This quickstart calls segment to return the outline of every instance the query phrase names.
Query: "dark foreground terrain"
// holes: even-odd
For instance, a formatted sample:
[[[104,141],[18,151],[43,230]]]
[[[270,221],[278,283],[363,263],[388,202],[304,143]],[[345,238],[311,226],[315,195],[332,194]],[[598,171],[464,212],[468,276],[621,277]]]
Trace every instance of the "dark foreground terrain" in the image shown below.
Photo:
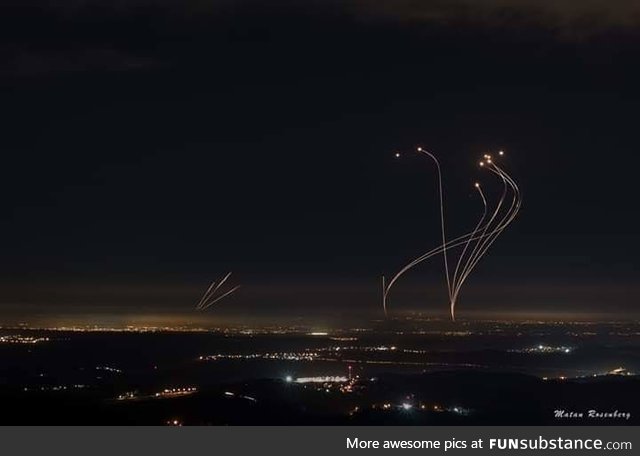
[[[464,331],[423,327],[335,330],[329,333],[296,328],[273,328],[268,330],[176,331],[39,330],[23,328],[0,329],[0,425],[401,425],[405,424],[514,425],[640,425],[640,354],[637,324],[592,324],[584,325],[488,323],[463,327]]]
[[[22,391],[9,387],[2,388],[0,395],[3,411],[0,417],[1,425],[400,425],[421,424],[444,425],[624,425],[639,424],[640,398],[640,379],[636,377],[602,377],[597,379],[545,381],[532,376],[505,373],[440,372],[420,375],[383,375],[375,379],[357,380],[341,384],[329,383],[301,384],[284,380],[253,380],[205,388],[190,394],[171,396],[141,395],[137,397],[114,399],[114,391],[95,389],[80,391]],[[563,417],[556,416],[563,410]]]

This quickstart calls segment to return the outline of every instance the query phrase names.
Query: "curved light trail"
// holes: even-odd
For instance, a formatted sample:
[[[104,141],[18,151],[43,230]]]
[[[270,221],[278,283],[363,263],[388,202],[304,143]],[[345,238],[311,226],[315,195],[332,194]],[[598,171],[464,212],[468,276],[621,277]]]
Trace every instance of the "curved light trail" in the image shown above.
[[[502,232],[512,223],[520,209],[522,199],[519,188],[511,176],[496,164],[490,155],[484,154],[484,160],[479,163],[480,167],[488,170],[502,181],[503,189],[500,199],[491,213],[489,220],[485,222],[488,212],[488,205],[486,197],[479,183],[475,184],[483,203],[483,213],[473,230],[452,240],[446,241],[444,213],[444,202],[440,166],[436,157],[419,147],[418,152],[424,153],[435,161],[438,171],[438,182],[440,201],[440,209],[442,244],[435,248],[416,258],[404,266],[387,282],[383,275],[382,282],[382,302],[384,314],[388,317],[388,298],[391,289],[401,276],[420,263],[438,254],[443,253],[451,317],[455,322],[455,308],[463,285],[479,262]],[[447,255],[447,251],[460,246],[464,246],[457,260],[456,266],[452,277],[450,276]],[[507,209],[503,211],[504,201],[510,191],[512,194],[511,203]],[[504,152],[500,151],[498,156],[503,156]],[[396,157],[401,156],[396,152]],[[471,252],[466,255],[471,247]]]

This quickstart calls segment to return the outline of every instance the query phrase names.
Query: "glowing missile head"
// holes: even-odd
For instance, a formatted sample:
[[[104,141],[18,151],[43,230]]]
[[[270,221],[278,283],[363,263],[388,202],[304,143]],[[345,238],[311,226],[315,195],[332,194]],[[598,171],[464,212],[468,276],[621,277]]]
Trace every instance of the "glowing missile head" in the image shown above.
[[[420,152],[424,151],[423,150],[423,148],[421,147],[417,147],[417,151]]]
[[[505,151],[501,150],[497,153],[501,156],[505,155],[504,154],[504,152]]]
[[[480,183],[477,182],[473,185],[477,188],[480,188]]]

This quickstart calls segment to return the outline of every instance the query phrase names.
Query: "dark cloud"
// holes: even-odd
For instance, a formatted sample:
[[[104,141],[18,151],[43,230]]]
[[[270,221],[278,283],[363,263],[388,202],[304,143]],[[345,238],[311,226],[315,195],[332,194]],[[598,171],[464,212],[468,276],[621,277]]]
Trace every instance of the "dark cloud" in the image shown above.
[[[444,21],[463,17],[469,20],[506,23],[514,17],[534,22],[538,21],[553,26],[571,26],[590,27],[613,26],[636,26],[640,19],[640,4],[633,0],[620,0],[607,2],[599,0],[472,0],[399,0],[392,2],[381,2],[373,0],[356,0],[353,2],[360,12],[405,19],[432,21]]]
[[[358,29],[362,22],[396,23],[445,28],[454,28],[462,26],[498,28],[523,33],[537,28],[549,31],[561,38],[581,38],[612,31],[633,31],[640,23],[640,5],[637,1],[623,0],[608,2],[597,1],[549,0],[397,0],[390,2],[371,0],[312,0],[267,2],[262,0],[75,0],[57,1],[30,0],[3,6],[0,15],[0,73],[17,76],[74,71],[136,70],[167,61],[167,52],[181,53],[185,49],[201,49],[215,45],[216,40],[266,40],[283,27],[294,33],[306,33],[302,29],[307,23],[340,20],[343,26]],[[326,28],[318,34],[331,35],[335,30]],[[294,23],[301,24],[298,31]]]

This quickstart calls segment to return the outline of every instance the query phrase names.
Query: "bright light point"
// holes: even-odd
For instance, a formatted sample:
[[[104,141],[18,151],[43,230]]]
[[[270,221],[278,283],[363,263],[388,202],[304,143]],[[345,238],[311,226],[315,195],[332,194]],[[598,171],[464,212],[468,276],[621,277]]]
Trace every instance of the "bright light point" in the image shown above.
[[[504,155],[504,150],[503,152],[502,150],[498,152],[500,156]]]
[[[286,375],[285,380],[287,383],[291,383],[293,381],[293,377],[291,376],[287,376]]]
[[[412,408],[412,404],[407,403],[403,403],[402,406],[403,409],[406,410],[410,410]]]
[[[489,159],[488,158],[487,163],[491,164],[493,162]]]
[[[417,151],[422,152],[423,151],[422,147],[417,147]]]
[[[479,162],[479,166],[484,166],[484,162]]]
[[[400,153],[396,152],[395,155],[396,158],[399,158],[400,157]]]
[[[480,186],[480,184],[476,182],[475,184],[474,184],[476,188],[479,188]]]

